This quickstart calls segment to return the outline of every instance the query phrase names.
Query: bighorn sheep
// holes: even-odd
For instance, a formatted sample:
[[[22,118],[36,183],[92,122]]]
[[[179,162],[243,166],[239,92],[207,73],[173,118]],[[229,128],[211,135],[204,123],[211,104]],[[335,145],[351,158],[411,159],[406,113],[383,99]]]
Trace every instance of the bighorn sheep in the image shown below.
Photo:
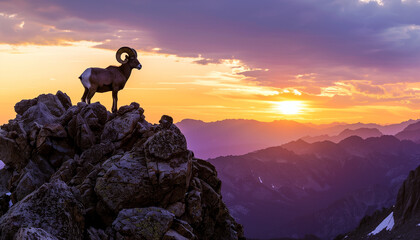
[[[81,99],[82,102],[86,102],[90,104],[91,99],[96,92],[105,92],[112,91],[113,103],[112,108],[112,112],[117,112],[118,91],[124,88],[127,81],[131,74],[132,69],[136,67],[139,71],[142,67],[137,58],[137,52],[133,48],[127,47],[121,47],[116,54],[116,58],[119,63],[121,63],[121,66],[109,66],[105,69],[101,68],[89,68],[84,71],[79,78],[85,89],[84,93]],[[125,60],[122,60],[121,57],[123,53],[127,53]]]

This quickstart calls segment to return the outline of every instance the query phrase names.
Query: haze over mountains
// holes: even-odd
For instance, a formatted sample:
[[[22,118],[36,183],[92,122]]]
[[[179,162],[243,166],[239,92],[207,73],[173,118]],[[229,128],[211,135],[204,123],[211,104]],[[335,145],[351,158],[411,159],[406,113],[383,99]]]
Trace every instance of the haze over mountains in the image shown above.
[[[270,122],[262,122],[251,120],[232,119],[213,122],[205,122],[198,120],[186,119],[176,124],[184,133],[188,141],[189,147],[195,152],[196,156],[204,159],[230,155],[239,155],[265,148],[279,145],[302,138],[309,142],[329,140],[334,142],[338,142],[351,135],[357,135],[363,138],[385,135],[394,135],[402,131],[409,125],[419,120],[410,120],[397,124],[385,125],[357,123],[353,124],[335,123],[319,125],[302,123],[286,120],[281,120]],[[405,135],[400,137],[402,139],[409,138]],[[352,130],[358,130],[353,133]]]
[[[220,157],[208,160],[215,166],[222,181],[222,192],[223,198],[232,214],[244,227],[246,237],[266,239],[277,237],[301,237],[307,234],[314,234],[325,239],[331,239],[338,234],[354,229],[362,218],[378,209],[391,206],[394,202],[398,190],[409,171],[418,166],[420,162],[420,145],[407,140],[400,140],[393,136],[385,136],[365,139],[353,136],[336,143],[328,141],[311,143],[300,140],[277,147],[273,147],[238,156],[232,156]]]

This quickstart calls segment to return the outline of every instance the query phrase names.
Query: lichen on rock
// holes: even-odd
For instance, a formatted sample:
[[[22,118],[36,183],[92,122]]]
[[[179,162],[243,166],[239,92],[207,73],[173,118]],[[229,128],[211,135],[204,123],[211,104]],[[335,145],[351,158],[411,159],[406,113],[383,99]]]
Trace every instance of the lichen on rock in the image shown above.
[[[100,103],[72,105],[70,99],[66,94],[59,91],[56,95],[51,94],[41,95],[35,99],[23,100],[15,105],[17,117],[0,127],[0,157],[6,165],[0,172],[0,190],[10,192],[3,200],[0,211],[0,239],[26,238],[33,239],[178,239],[243,239],[243,229],[231,216],[221,198],[220,191],[221,183],[213,166],[208,162],[194,158],[194,154],[187,149],[187,141],[170,116],[164,115],[157,125],[145,121],[144,111],[137,102],[123,106],[115,113],[110,113]],[[10,208],[5,203],[9,200],[14,205]]]

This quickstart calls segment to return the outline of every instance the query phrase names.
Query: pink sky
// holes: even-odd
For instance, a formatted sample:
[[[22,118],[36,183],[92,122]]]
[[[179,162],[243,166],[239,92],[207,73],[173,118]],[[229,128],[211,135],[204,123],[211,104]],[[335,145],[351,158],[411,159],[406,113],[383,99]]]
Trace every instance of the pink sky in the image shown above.
[[[253,1],[249,0],[219,1],[75,1],[0,1],[0,63],[0,123],[14,117],[13,105],[22,98],[32,98],[42,93],[55,92],[59,89],[70,94],[74,104],[79,100],[83,90],[77,78],[84,69],[91,66],[104,67],[115,64],[114,51],[124,44],[137,49],[144,68],[134,72],[125,89],[120,94],[120,105],[136,101],[144,107],[149,120],[157,121],[162,114],[170,114],[178,121],[184,118],[193,118],[209,121],[231,118],[242,118],[269,121],[277,119],[290,119],[307,122],[324,123],[337,121],[390,123],[419,118],[420,83],[418,82],[420,57],[420,2],[409,0],[363,0],[316,0]],[[111,95],[106,93],[94,97],[93,101],[99,101],[110,107]]]

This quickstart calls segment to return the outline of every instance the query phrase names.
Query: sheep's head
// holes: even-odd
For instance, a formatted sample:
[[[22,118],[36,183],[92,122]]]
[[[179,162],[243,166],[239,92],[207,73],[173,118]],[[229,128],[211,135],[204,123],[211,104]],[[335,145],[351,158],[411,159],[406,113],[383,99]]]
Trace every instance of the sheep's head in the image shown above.
[[[122,64],[126,64],[126,63],[132,68],[137,68],[139,71],[142,67],[142,66],[138,60],[137,57],[137,53],[135,49],[128,47],[122,47],[117,51],[116,56],[116,58],[118,62]],[[121,59],[123,53],[127,53],[124,60]]]

